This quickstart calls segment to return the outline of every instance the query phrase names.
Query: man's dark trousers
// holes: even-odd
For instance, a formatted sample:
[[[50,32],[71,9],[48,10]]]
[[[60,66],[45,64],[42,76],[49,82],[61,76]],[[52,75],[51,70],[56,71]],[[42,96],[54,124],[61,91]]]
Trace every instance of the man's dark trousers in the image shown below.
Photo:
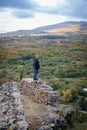
[[[38,70],[39,69],[34,69],[33,78],[35,80],[37,80]]]

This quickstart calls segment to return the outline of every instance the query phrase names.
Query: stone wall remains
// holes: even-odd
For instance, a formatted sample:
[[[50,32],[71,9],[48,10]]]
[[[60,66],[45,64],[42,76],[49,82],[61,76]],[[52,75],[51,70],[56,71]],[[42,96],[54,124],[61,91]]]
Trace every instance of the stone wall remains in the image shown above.
[[[18,89],[17,88],[17,83],[15,82],[6,82],[8,83],[4,83],[1,87],[0,85],[0,130],[27,130],[28,126],[28,125],[25,119],[24,113],[23,106],[21,102],[20,93]]]
[[[58,99],[58,97],[59,95],[57,91],[53,91],[53,88],[52,88],[43,81],[42,80],[34,81],[32,80],[34,79],[29,78],[23,79],[22,80],[20,84],[19,84],[21,91],[27,94],[29,94],[27,95],[35,101],[39,103],[46,104],[47,105],[48,104],[53,105]]]

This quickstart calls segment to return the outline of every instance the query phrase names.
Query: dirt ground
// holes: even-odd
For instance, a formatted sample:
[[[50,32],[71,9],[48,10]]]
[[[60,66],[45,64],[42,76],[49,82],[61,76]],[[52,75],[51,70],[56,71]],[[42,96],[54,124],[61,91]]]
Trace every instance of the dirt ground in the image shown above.
[[[52,113],[52,110],[48,110],[46,106],[45,105],[34,102],[33,100],[29,98],[29,96],[22,94],[21,98],[23,106],[24,106],[24,112],[27,123],[28,121],[29,126],[29,130],[36,130],[41,126],[45,124],[47,124],[48,121],[49,123],[49,119],[46,119],[46,116],[50,113]]]

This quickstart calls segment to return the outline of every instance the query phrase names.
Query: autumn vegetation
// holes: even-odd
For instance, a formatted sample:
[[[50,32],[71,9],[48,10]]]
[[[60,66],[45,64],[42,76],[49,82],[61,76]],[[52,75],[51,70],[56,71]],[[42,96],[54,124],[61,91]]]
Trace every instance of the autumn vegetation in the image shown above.
[[[1,84],[7,81],[17,81],[19,82],[23,77],[28,78],[28,77],[32,77],[33,69],[32,65],[33,61],[33,58],[35,54],[39,54],[40,55],[40,59],[41,69],[40,69],[38,77],[46,81],[53,89],[58,91],[60,95],[60,100],[59,98],[60,103],[64,103],[66,108],[68,104],[74,107],[76,111],[72,119],[73,124],[75,128],[75,130],[82,130],[83,126],[84,126],[84,130],[86,130],[87,126],[87,91],[82,90],[87,87],[87,42],[86,44],[87,39],[86,35],[80,35],[81,34],[75,35],[71,33],[70,33],[66,36],[37,36],[26,36],[20,37],[6,38],[0,39],[0,84]],[[86,113],[85,114],[78,111],[86,111]],[[79,121],[80,123],[80,129],[78,125],[78,123]],[[79,116],[77,116],[78,114],[79,112]]]

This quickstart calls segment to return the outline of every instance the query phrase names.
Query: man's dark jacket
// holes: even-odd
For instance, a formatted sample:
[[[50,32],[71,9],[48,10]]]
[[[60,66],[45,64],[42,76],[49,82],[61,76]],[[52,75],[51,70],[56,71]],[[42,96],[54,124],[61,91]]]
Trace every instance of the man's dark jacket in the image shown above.
[[[40,64],[38,59],[36,58],[34,58],[33,63],[34,70],[35,69],[37,70],[40,69]]]

